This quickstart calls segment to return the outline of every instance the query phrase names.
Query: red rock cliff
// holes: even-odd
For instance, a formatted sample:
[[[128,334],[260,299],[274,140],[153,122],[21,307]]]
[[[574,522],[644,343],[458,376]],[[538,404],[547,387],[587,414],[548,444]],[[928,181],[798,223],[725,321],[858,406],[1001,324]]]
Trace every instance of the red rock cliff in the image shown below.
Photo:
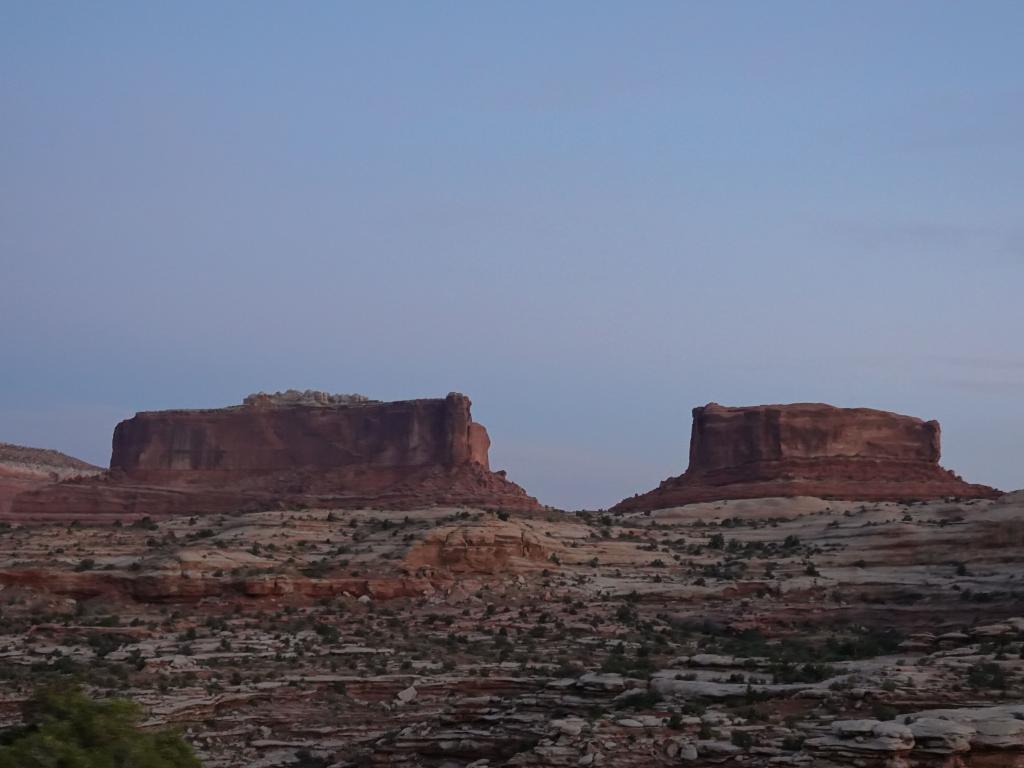
[[[938,422],[865,408],[844,409],[822,404],[771,405],[748,407],[725,407],[714,403],[693,409],[689,467],[683,475],[665,480],[658,489],[623,501],[615,508],[623,510],[663,508],[701,501],[800,495],[863,500],[910,500],[946,497],[991,497],[999,494],[992,488],[967,483],[940,466],[940,428]]]
[[[257,404],[213,410],[143,412],[117,425],[114,433],[111,469],[131,474],[152,471],[206,471],[267,472],[307,468],[461,466],[472,462],[487,467],[488,439],[484,427],[471,421],[469,397],[454,392],[444,399],[425,399],[385,403],[365,402],[335,406]]]
[[[377,402],[351,396],[329,396],[322,392],[250,396],[244,405],[221,409],[142,412],[115,428],[110,472],[94,480],[58,484],[16,497],[11,514],[17,518],[105,517],[221,512],[297,504],[326,506],[408,508],[442,504],[531,509],[539,505],[518,486],[488,468],[489,439],[485,427],[472,421],[469,398],[455,392],[442,399]]]

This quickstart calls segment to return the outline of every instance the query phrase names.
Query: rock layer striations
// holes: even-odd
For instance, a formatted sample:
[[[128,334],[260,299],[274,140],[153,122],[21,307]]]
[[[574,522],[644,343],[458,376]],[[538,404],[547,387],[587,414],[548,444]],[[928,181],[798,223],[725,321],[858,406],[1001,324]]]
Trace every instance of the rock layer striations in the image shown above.
[[[347,507],[374,506],[397,509],[435,504],[456,504],[525,509],[539,506],[518,486],[488,468],[489,439],[485,427],[472,421],[469,398],[454,392],[445,398],[382,402],[350,397],[337,400],[286,399],[262,394],[248,398],[244,405],[220,409],[144,412],[117,425],[114,434],[110,471],[99,477],[54,485],[16,497],[11,514],[18,518],[87,517],[213,513],[296,504]]]
[[[713,403],[694,409],[688,470],[682,475],[664,480],[658,488],[618,503],[616,510],[640,510],[666,508],[695,502],[747,498],[808,496],[875,501],[922,500],[945,497],[990,498],[999,495],[995,489],[969,483],[940,466],[940,425],[936,422],[868,408],[839,408],[824,404],[765,405],[749,407],[726,407]]]

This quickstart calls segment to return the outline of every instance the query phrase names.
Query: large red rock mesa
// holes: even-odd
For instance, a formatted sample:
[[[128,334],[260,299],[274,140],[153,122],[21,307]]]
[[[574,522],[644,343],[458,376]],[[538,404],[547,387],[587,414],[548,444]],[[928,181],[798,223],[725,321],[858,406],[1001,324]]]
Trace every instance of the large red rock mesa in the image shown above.
[[[652,491],[623,500],[614,510],[652,510],[708,501],[749,498],[808,496],[853,500],[878,501],[924,500],[946,497],[988,498],[1000,495],[994,488],[969,483],[940,466],[940,423],[868,408],[839,408],[824,404],[765,405],[748,407],[727,407],[713,403],[694,409],[688,469],[684,474],[668,479]]]
[[[528,509],[538,508],[537,502],[501,472],[490,472],[488,460],[489,439],[485,427],[472,421],[469,397],[454,392],[445,398],[389,402],[371,401],[361,396],[291,392],[248,396],[242,405],[218,409],[144,412],[116,425],[110,471],[96,478],[61,483],[17,496],[10,514],[18,519],[97,518],[215,513],[302,505],[329,507],[417,508],[436,504]]]

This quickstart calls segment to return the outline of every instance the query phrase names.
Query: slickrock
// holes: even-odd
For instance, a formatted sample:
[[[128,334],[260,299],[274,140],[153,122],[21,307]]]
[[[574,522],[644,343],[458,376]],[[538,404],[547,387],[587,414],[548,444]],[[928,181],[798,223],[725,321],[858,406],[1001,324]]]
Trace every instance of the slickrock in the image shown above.
[[[621,501],[614,509],[619,511],[663,509],[698,502],[731,499],[804,496],[867,501],[906,501],[945,498],[997,498],[1001,493],[992,488],[968,483],[940,466],[940,428],[937,422],[866,408],[839,408],[823,404],[766,405],[749,407],[727,407],[713,403],[694,409],[688,468],[684,474],[665,480],[654,490]]]
[[[146,707],[150,724],[179,726],[209,768],[499,768],[714,766],[730,768],[1019,768],[1024,762],[1024,494],[997,499],[903,503],[774,498],[709,502],[647,513],[509,513],[454,506],[406,510],[302,508],[107,523],[48,523],[0,527],[0,724],[18,723],[19,703],[39,682],[80,678],[98,695],[128,695]]]
[[[981,766],[1017,766],[1024,762],[1024,705],[940,710],[902,715],[895,721],[882,722],[872,719],[833,722],[831,735],[808,740],[804,746],[824,766],[834,765]]]
[[[809,740],[805,745],[809,752],[819,758],[821,765],[850,764],[892,766],[914,747],[915,741],[910,728],[901,724],[870,719],[833,721],[830,736]]]
[[[485,427],[472,421],[469,398],[454,392],[445,398],[387,402],[370,401],[360,396],[297,392],[247,396],[245,404],[221,409],[144,412],[116,425],[110,471],[98,477],[57,484],[17,496],[8,517],[28,521],[75,519],[96,521],[187,514],[212,514],[303,505],[339,508],[378,507],[397,509],[456,504],[524,510],[540,508],[536,501],[501,473],[490,471],[488,456],[490,442]]]
[[[908,726],[914,738],[916,750],[939,754],[954,754],[966,752],[972,748],[971,739],[976,733],[976,729],[969,725],[947,718],[916,715],[918,716],[904,716],[900,719]]]
[[[968,749],[981,751],[992,750],[1011,750],[1021,753],[1020,761],[1024,764],[1024,704],[1018,704],[984,707],[933,710],[903,715],[898,719],[907,725],[918,740],[922,749],[942,753],[962,752]]]

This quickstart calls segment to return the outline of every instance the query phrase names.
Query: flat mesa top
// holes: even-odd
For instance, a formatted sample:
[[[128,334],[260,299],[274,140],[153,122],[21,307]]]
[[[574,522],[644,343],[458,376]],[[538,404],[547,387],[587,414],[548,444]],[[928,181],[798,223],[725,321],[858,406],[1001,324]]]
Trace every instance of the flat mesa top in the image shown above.
[[[824,403],[765,404],[749,406],[727,406],[714,402],[710,402],[704,406],[696,407],[695,411],[720,414],[735,414],[775,411],[802,414],[812,414],[816,412],[829,412],[865,415],[886,416],[915,421],[924,423],[923,419],[916,417],[885,410],[862,407],[842,407]]]
[[[241,404],[235,404],[214,408],[185,408],[138,411],[137,416],[225,413],[247,411],[254,408],[265,409],[309,408],[318,409],[339,409],[385,406],[403,406],[424,403],[442,403],[453,397],[468,400],[466,396],[457,392],[449,393],[447,397],[427,398],[416,398],[392,401],[376,400],[360,394],[333,394],[316,390],[289,390],[284,392],[268,393],[259,392],[246,396]]]
[[[315,406],[354,405],[381,401],[372,401],[367,396],[355,393],[333,393],[317,390],[301,390],[290,389],[271,393],[259,392],[251,394],[244,398],[243,405],[310,405]]]

